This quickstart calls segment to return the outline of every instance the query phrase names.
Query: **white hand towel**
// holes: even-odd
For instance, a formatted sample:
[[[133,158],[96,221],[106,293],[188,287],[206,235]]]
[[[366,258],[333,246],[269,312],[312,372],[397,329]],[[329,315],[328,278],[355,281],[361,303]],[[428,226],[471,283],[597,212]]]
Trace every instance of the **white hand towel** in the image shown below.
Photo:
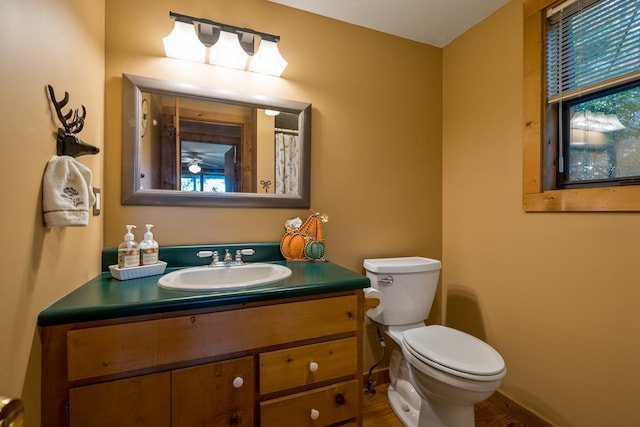
[[[48,161],[43,180],[43,209],[45,225],[49,228],[54,227],[77,226],[87,226],[89,217],[89,210],[95,202],[95,197],[92,190],[92,173],[90,169],[71,156],[54,156]]]

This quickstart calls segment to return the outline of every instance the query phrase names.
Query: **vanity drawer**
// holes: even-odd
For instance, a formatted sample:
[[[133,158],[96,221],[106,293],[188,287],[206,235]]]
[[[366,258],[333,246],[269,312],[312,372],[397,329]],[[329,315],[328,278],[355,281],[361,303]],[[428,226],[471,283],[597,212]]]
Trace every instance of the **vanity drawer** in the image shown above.
[[[359,404],[358,397],[359,389],[357,380],[345,382],[300,393],[281,398],[265,401],[260,404],[260,427],[281,427],[286,419],[286,425],[301,427],[306,426],[326,426],[357,417]]]
[[[217,356],[339,334],[356,332],[358,326],[357,317],[357,295],[347,295],[317,299],[276,304],[224,311],[72,330],[67,332],[68,381],[91,378]]]
[[[316,344],[296,347],[283,350],[260,354],[260,394],[266,394],[337,378],[353,375],[357,370],[357,338],[353,337]]]

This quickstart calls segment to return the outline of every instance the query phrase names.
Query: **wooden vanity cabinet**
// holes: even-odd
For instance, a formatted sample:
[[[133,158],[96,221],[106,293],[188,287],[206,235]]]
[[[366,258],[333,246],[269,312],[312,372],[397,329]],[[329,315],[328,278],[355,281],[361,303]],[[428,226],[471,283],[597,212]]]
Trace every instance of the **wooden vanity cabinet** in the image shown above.
[[[324,426],[331,425],[351,419],[357,419],[359,398],[363,391],[356,380],[351,380],[290,395],[262,402],[260,409],[262,427],[282,427],[285,420],[287,426]]]
[[[154,374],[137,376],[131,378],[72,388],[69,394],[69,427],[106,427],[130,425],[191,427],[196,426],[219,427],[228,426],[253,426],[254,396],[253,357],[246,357]]]
[[[361,425],[363,293],[359,290],[305,298],[289,299],[195,311],[187,311],[54,326],[42,328],[42,427],[145,426],[291,426]]]
[[[254,361],[252,356],[180,369],[171,372],[171,427],[185,427],[202,426],[212,427],[235,426],[254,426],[255,385],[254,376]]]
[[[154,425],[159,427],[170,426],[171,405],[170,398],[170,374],[166,372],[157,374],[143,375],[126,379],[72,388],[69,392],[69,415],[68,425],[72,427],[101,427],[127,425]]]

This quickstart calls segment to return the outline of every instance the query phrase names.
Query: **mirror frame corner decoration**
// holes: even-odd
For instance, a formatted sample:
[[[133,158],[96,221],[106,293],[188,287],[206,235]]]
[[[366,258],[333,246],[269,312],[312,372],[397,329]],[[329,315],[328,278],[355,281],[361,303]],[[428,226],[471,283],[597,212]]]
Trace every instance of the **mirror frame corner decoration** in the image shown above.
[[[311,117],[312,105],[308,103],[236,92],[180,82],[162,80],[128,74],[122,74],[122,178],[121,201],[122,205],[187,206],[196,207],[290,208],[310,208],[311,126]],[[140,171],[140,154],[138,149],[141,138],[141,105],[143,91],[165,95],[186,97],[204,101],[211,101],[267,109],[274,109],[285,112],[298,114],[298,132],[300,139],[300,153],[299,190],[297,195],[266,194],[258,193],[228,193],[194,192],[159,189],[142,189]]]

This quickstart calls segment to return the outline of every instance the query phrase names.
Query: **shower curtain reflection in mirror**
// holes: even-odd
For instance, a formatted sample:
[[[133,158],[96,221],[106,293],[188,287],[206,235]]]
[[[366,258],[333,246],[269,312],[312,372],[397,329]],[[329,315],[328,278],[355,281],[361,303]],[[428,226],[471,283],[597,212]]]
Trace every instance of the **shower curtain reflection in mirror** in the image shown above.
[[[294,131],[276,128],[275,135],[275,145],[276,153],[275,194],[297,195],[299,191],[299,172],[298,167],[300,159],[300,153],[298,133]]]

